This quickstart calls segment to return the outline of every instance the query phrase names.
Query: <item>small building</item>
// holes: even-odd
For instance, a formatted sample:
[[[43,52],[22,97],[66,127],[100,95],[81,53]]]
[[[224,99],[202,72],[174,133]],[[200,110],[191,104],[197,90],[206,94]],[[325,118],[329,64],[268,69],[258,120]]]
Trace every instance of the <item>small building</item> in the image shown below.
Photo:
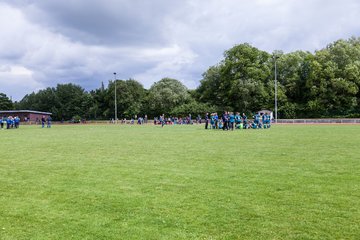
[[[13,117],[17,116],[19,117],[21,122],[23,122],[26,120],[30,122],[36,122],[40,121],[43,116],[46,118],[53,114],[49,112],[44,112],[28,110],[10,110],[8,111],[0,111],[0,118],[12,116]]]
[[[274,118],[273,113],[272,111],[268,110],[261,110],[257,112],[259,113],[258,114],[261,116],[267,113],[269,116],[270,114],[270,119],[273,119]]]

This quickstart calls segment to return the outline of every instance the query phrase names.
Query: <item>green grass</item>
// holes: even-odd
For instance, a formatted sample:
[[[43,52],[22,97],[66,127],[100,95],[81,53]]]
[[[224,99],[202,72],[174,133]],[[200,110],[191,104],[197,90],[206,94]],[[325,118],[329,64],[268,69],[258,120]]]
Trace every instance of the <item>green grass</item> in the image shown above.
[[[230,132],[203,130],[203,126],[167,126],[163,128],[155,126],[83,126],[54,126],[50,129],[42,129],[37,126],[21,126],[20,130],[0,130],[0,239],[360,239],[360,126],[355,125],[307,126],[276,126],[267,130],[245,130]]]

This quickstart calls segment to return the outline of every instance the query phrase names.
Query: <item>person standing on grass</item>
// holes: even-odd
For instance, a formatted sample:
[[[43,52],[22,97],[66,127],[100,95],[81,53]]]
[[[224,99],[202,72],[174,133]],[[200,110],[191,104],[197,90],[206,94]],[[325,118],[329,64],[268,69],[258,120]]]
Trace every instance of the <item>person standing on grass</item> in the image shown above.
[[[266,119],[267,124],[267,128],[270,128],[271,126],[271,116],[270,115],[266,113],[266,117],[267,121]]]
[[[205,129],[208,129],[209,119],[209,115],[210,114],[206,113],[205,118]]]
[[[215,123],[214,116],[215,116],[213,112],[210,117],[210,125],[211,129],[215,129]]]
[[[222,129],[224,130],[228,130],[229,129],[228,122],[229,118],[228,120],[228,113],[226,110],[222,116],[223,125]]]
[[[0,123],[2,131],[3,130],[4,124],[4,118],[0,118]]]
[[[218,124],[218,129],[223,129],[223,124],[222,119],[219,119]]]
[[[51,128],[51,123],[52,119],[49,115],[47,119],[46,118],[47,124],[47,128]]]
[[[41,120],[42,128],[44,128],[45,124],[46,121],[45,116],[42,116]]]
[[[240,114],[238,111],[235,116],[235,128],[240,128],[241,118]]]
[[[15,128],[19,128],[20,120],[20,119],[17,115],[14,119],[14,122]]]
[[[262,122],[263,128],[267,128],[266,121],[266,114],[262,114],[261,119],[262,117]]]
[[[235,117],[233,113],[234,112],[230,112],[229,115],[229,127],[233,132],[234,128]]]
[[[159,119],[162,127],[165,125],[165,119],[164,115],[165,114],[161,115]]]
[[[246,117],[245,113],[243,113],[242,116],[244,127],[245,128],[249,127],[248,126],[247,115]]]
[[[9,117],[7,117],[6,121],[7,125],[6,128],[9,129],[11,128],[12,121],[11,117],[12,118],[10,115]]]
[[[219,118],[218,114],[216,112],[212,114],[214,114],[214,125],[215,127],[213,128],[217,129],[220,128],[218,126]]]
[[[256,113],[254,116],[254,122],[258,128],[259,126],[260,128],[260,123],[259,125],[260,121],[260,117],[259,113]]]

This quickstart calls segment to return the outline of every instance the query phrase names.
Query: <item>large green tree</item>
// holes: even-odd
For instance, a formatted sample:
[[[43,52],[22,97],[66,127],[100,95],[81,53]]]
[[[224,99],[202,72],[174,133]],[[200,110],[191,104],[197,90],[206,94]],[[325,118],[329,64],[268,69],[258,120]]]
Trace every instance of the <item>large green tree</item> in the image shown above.
[[[90,91],[90,93],[94,101],[93,104],[89,110],[92,119],[106,119],[110,118],[110,112],[108,98],[108,91],[105,87],[103,81],[100,88]]]
[[[2,93],[0,93],[0,110],[11,110],[13,107],[13,105],[12,101],[8,98],[6,94]]]
[[[306,111],[308,115],[317,117],[324,116],[346,115],[356,111],[359,99],[360,69],[360,46],[359,39],[353,39],[347,40],[340,40],[328,45],[325,49],[320,50],[316,52],[314,58],[311,63],[311,70],[306,82],[306,92],[307,96]]]
[[[144,101],[145,101],[146,91],[142,85],[137,81],[133,79],[127,80],[116,80],[117,109],[118,114],[118,118],[128,117],[133,117],[134,115],[145,114],[143,107]],[[108,93],[105,99],[109,104],[109,112],[111,117],[114,118],[115,106],[115,82],[110,82],[107,93]]]
[[[267,88],[272,76],[271,73],[271,55],[263,51],[257,49],[248,44],[241,44],[235,46],[224,53],[224,60],[217,65],[209,68],[209,70],[203,74],[203,80],[201,80],[201,84],[197,90],[200,96],[200,101],[209,102],[224,109],[249,112],[260,110],[261,108],[268,107],[270,103],[269,92]]]
[[[228,105],[226,104],[224,96],[226,92],[221,90],[223,89],[220,87],[222,83],[222,77],[221,72],[222,66],[220,63],[219,65],[213,66],[208,69],[204,74],[203,72],[203,78],[200,85],[196,90],[197,94],[195,94],[196,98],[200,101],[205,103],[209,103],[216,106],[221,106]]]
[[[41,90],[40,90],[36,93],[34,92],[30,94],[25,95],[23,99],[17,104],[17,108],[20,109],[32,110],[39,111],[43,111],[52,112],[57,109],[59,105],[57,99],[56,93],[56,89],[48,87],[48,88]]]
[[[148,96],[147,100],[149,109],[152,115],[168,114],[171,113],[174,108],[181,105],[189,102],[191,98],[187,88],[179,81],[175,79],[167,78],[163,78],[158,82],[154,83],[149,90]]]
[[[66,119],[64,120],[72,119],[73,117],[78,115],[83,118],[89,118],[89,109],[92,104],[92,99],[91,95],[86,92],[83,88],[77,85],[73,84],[58,84],[56,88],[56,101],[57,107],[53,111],[54,116],[58,119]]]
[[[77,115],[81,116],[82,118],[86,118],[90,117],[89,110],[93,104],[93,100],[91,95],[86,92],[83,88],[77,85],[69,83],[71,84],[58,84],[56,88],[48,88],[41,90],[36,93],[32,93],[24,96],[24,97],[18,104],[17,108],[24,109],[40,111],[45,111],[53,113],[54,120],[68,120],[72,118]]]

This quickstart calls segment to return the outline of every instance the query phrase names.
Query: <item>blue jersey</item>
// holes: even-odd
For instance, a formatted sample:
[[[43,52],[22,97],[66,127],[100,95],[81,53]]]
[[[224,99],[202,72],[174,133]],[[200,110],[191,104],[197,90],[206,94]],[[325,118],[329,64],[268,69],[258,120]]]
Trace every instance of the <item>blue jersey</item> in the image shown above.
[[[267,118],[267,123],[270,124],[270,115],[268,115]]]
[[[243,122],[246,123],[247,123],[247,117],[248,116],[244,115],[241,117],[243,118]]]
[[[210,120],[211,124],[212,126],[215,122],[214,119],[214,116],[211,116],[211,122]]]
[[[230,123],[234,123],[235,119],[235,117],[232,113],[229,117],[229,119]]]
[[[254,117],[254,121],[257,125],[258,124],[260,119],[260,115],[258,114],[257,113]]]

